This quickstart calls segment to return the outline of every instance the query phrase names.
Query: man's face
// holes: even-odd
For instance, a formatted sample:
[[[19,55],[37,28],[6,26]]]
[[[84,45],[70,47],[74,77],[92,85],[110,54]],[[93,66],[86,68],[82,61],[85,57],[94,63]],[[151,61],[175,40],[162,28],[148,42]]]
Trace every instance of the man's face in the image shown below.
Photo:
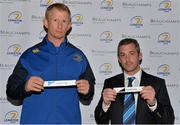
[[[121,64],[121,65],[126,73],[130,75],[133,75],[139,71],[140,67],[140,61],[142,58],[142,53],[139,53],[139,55],[136,49],[134,44],[133,43],[129,43],[131,44],[123,45],[120,47],[119,48],[119,55],[118,59]]]
[[[71,28],[71,24],[70,19],[68,12],[64,11],[59,11],[58,9],[54,8],[49,12],[49,13],[47,18],[45,18],[44,23],[45,27],[48,29],[48,36],[49,40],[53,42],[54,41],[58,40],[63,41],[66,35],[67,31]]]

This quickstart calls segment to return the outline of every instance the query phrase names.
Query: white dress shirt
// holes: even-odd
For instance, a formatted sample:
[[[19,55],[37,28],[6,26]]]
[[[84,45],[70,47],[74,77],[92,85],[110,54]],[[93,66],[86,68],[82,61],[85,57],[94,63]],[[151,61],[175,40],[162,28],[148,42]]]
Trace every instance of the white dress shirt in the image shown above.
[[[128,85],[128,77],[135,77],[135,79],[132,83],[132,87],[136,87],[140,86],[141,78],[142,74],[142,70],[140,69],[137,73],[132,76],[130,76],[124,72],[124,74],[125,78],[124,76],[125,80],[124,78],[125,83],[125,87],[129,86]],[[108,105],[104,104],[104,103],[103,101],[102,107],[105,112],[107,111],[110,106],[110,104]],[[135,101],[135,108],[137,108],[138,94],[140,93],[134,93]],[[148,104],[148,108],[149,107],[151,111],[154,111],[157,107],[157,100],[154,106],[149,106]],[[136,112],[136,109],[135,110]]]

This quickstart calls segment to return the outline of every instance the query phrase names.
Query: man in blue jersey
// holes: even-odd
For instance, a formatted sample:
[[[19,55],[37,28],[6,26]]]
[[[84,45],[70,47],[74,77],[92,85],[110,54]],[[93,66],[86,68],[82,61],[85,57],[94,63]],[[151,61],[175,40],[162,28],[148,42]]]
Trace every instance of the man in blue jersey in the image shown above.
[[[12,74],[10,76],[8,80],[6,94],[7,92],[7,96],[13,99],[19,99],[23,100],[22,110],[20,122],[22,124],[81,124],[81,116],[79,104],[79,100],[83,104],[89,105],[94,95],[94,90],[95,78],[92,71],[87,59],[83,52],[74,46],[69,42],[67,38],[67,34],[71,28],[71,13],[69,9],[66,5],[59,3],[54,3],[47,8],[43,22],[47,34],[42,41],[42,42],[28,49],[22,54],[17,63]],[[72,80],[76,80],[75,86],[48,87],[44,87],[45,81],[51,81],[55,82],[60,80],[61,81]]]

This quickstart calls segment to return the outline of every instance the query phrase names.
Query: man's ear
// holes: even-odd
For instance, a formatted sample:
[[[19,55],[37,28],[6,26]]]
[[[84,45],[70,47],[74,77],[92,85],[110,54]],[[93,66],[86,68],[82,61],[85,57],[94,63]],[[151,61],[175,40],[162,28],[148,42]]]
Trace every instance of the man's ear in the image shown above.
[[[119,57],[118,58],[118,62],[121,63],[121,61]]]
[[[71,21],[68,25],[68,30],[72,29],[72,24]]]
[[[43,25],[47,30],[48,28],[48,22],[46,18],[44,18],[43,21]]]
[[[139,64],[143,63],[142,62],[143,55],[141,51],[139,54]]]
[[[123,67],[122,67],[120,59],[118,57],[118,63],[121,68],[122,72],[123,71]]]
[[[139,54],[139,60],[142,60],[143,55],[141,51]]]
[[[43,27],[47,34],[48,31],[47,24],[48,26],[47,22],[47,20],[46,22],[44,18],[43,21]]]
[[[67,31],[66,36],[69,35],[72,29],[72,24],[71,21],[69,25],[68,23],[68,30]]]

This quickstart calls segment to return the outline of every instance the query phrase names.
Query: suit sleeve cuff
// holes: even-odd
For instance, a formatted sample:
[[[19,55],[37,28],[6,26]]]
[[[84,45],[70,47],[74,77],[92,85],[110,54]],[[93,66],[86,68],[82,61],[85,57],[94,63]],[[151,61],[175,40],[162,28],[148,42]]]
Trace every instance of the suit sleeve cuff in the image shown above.
[[[102,106],[102,108],[104,112],[107,112],[108,108],[109,110],[110,104],[106,105],[103,101]]]
[[[157,100],[155,100],[155,104],[153,105],[148,105],[149,109],[153,112],[157,109]]]

